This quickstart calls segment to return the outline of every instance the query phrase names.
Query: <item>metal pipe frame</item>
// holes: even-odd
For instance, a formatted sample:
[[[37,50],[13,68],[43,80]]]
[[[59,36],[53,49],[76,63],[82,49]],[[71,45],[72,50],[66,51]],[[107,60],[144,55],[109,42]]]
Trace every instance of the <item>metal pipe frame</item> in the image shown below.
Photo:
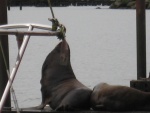
[[[49,31],[53,28],[52,27],[44,25],[38,24],[12,24],[8,25],[4,25],[0,26],[0,29],[6,29],[4,30],[8,29],[21,28],[28,28],[28,32],[25,33],[24,34],[25,36],[22,44],[19,50],[17,59],[15,65],[10,74],[10,77],[8,81],[4,91],[2,97],[0,101],[0,113],[1,113],[7,97],[10,89],[11,87],[17,72],[23,56],[29,40],[30,39],[30,35],[34,35],[32,34],[30,34],[33,29],[34,28],[42,29],[46,30],[50,30]],[[8,34],[12,34],[9,32],[8,30]],[[45,34],[41,34],[39,35],[44,35],[45,37]],[[28,34],[26,33],[30,33]]]
[[[7,34],[12,35],[24,35],[37,36],[56,36],[61,32],[57,31],[53,31],[49,32],[51,31],[44,32],[40,32],[36,31],[37,32],[33,31],[22,31],[14,30],[10,30],[0,29],[0,34],[3,35],[9,35]]]
[[[53,27],[49,26],[40,24],[31,23],[28,23],[24,24],[12,24],[2,25],[1,24],[0,29],[9,29],[22,28],[29,28],[29,26],[33,26],[31,27],[41,29],[47,30],[50,30],[51,32],[52,28]]]
[[[0,26],[0,35],[20,35],[18,34],[22,35],[26,35],[39,36],[56,36],[61,32],[59,31],[52,31],[52,27],[50,26],[39,24],[33,24],[27,23],[29,24],[14,24],[4,25]],[[17,29],[22,28],[28,28],[29,26],[33,26],[31,27],[44,30],[49,30],[47,31],[42,32],[44,31],[20,31],[16,30]],[[15,30],[10,30],[11,29],[15,29]]]

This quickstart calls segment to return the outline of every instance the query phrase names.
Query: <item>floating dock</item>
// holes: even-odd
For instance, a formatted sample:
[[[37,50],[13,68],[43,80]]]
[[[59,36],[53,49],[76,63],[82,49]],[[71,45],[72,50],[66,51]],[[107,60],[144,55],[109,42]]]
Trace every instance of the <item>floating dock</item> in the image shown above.
[[[105,111],[67,111],[69,112],[65,111],[58,111],[60,112],[56,111],[52,111],[48,113],[149,113],[150,113],[150,111],[129,111],[119,112]],[[20,111],[20,113],[47,113],[49,112],[47,111]],[[16,111],[2,111],[2,113],[16,113]]]

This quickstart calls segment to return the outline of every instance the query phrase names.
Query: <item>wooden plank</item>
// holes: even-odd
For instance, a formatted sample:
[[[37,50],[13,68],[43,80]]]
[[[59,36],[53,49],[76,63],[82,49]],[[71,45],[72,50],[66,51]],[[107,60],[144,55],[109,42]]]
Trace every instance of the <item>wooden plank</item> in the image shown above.
[[[143,91],[148,92],[150,92],[150,79],[145,79],[141,80],[134,80],[130,81],[130,87]]]
[[[94,111],[90,110],[92,111],[52,111],[48,113],[149,113],[150,113],[150,111],[124,111],[120,112],[108,111]],[[47,111],[40,111],[36,110],[38,111],[20,111],[20,113],[47,113],[49,112]],[[16,113],[16,111],[2,111],[2,113]]]

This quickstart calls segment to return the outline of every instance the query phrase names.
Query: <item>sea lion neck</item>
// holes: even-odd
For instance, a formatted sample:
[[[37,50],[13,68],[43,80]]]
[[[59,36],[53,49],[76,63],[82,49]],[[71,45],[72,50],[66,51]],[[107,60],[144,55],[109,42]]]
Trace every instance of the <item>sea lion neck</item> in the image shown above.
[[[52,75],[51,73],[52,77],[54,73],[54,76],[55,74],[56,79],[60,79],[63,75],[63,78],[75,78],[74,72],[73,71],[71,65],[65,66],[61,65],[59,66],[53,67],[51,68],[52,72],[51,70]],[[59,71],[58,72],[58,70],[59,70]]]

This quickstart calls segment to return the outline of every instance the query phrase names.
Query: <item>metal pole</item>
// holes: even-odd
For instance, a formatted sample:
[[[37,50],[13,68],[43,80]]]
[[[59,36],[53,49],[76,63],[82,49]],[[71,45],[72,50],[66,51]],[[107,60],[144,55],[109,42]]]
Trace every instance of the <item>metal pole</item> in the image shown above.
[[[146,78],[146,32],[145,17],[145,0],[136,0],[136,16],[137,32],[137,79],[144,78]]]
[[[1,98],[3,93],[6,86],[8,80],[7,71],[4,61],[1,49],[0,51],[0,100]],[[0,0],[0,25],[5,24],[7,24],[7,0]],[[8,67],[9,67],[9,56],[8,37],[7,35],[1,35],[0,38],[2,45],[4,49],[4,53],[6,58]],[[10,109],[11,104],[10,93],[8,93],[8,94],[4,107],[9,107]]]
[[[24,35],[37,36],[42,36],[40,35],[45,36],[56,36],[60,34],[62,32],[58,31],[50,31],[52,32],[48,31],[46,32],[42,32],[38,31],[40,32],[34,31],[24,31],[10,30],[0,29],[0,35],[4,34],[2,35],[6,34],[4,35],[8,34],[6,35],[10,34],[8,35]]]

